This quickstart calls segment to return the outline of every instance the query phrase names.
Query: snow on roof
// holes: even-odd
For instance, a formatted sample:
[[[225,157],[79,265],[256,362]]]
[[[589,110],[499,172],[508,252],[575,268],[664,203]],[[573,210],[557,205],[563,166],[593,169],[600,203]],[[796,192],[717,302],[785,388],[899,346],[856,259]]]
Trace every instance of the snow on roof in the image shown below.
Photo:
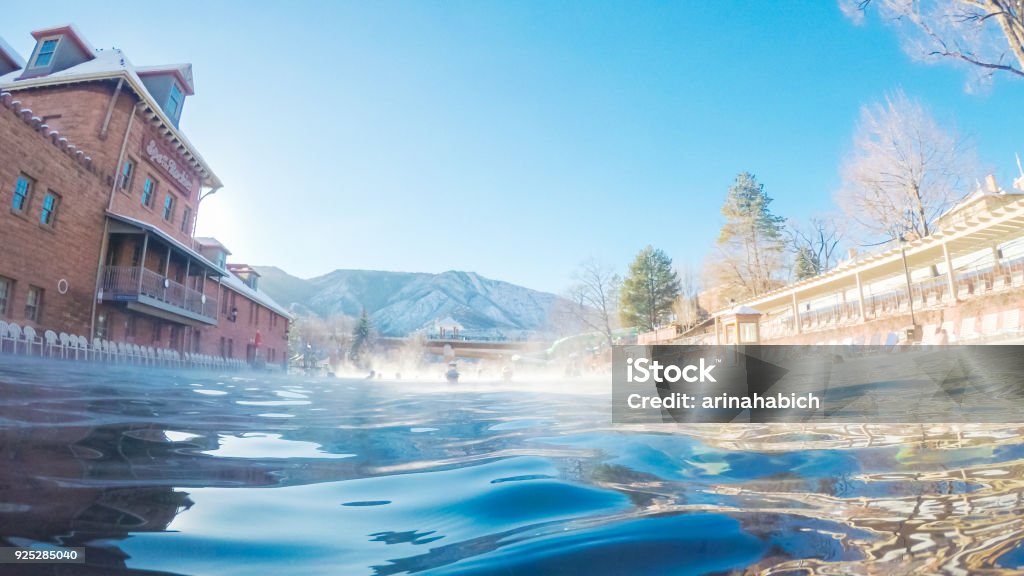
[[[261,304],[290,320],[294,319],[293,315],[281,306],[262,290],[254,290],[233,273],[229,272],[221,280],[222,285],[224,285],[248,298]]]
[[[263,276],[253,268],[247,264],[241,263],[228,263],[227,266],[230,271],[237,273],[243,273],[260,277]]]
[[[205,247],[216,247],[221,249],[227,254],[232,254],[228,248],[215,238],[211,237],[195,237],[194,242],[198,245]]]
[[[15,68],[19,70],[24,67],[25,62],[17,52],[0,36],[0,57],[7,61]]]
[[[462,325],[451,317],[452,316],[448,316],[443,319],[435,321],[435,326],[440,327],[448,328],[450,327],[462,329]]]
[[[761,312],[749,306],[741,305],[732,310],[732,314],[737,315],[760,315]]]
[[[191,63],[182,63],[180,64],[154,66],[136,67],[135,70],[139,76],[171,74],[175,75],[184,88],[187,95],[194,95],[194,87],[192,69]]]
[[[136,68],[119,48],[105,50],[98,50],[93,53],[93,59],[47,75],[21,79],[22,71],[16,71],[0,76],[0,88],[11,90],[26,88],[110,79],[125,78],[135,93],[145,102],[152,113],[170,133],[173,140],[177,140],[185,150],[185,156],[195,162],[200,168],[200,172],[205,173],[204,184],[215,187],[221,186],[221,182],[193,145],[178,129],[149,92],[138,73]],[[164,69],[169,67],[149,67]]]
[[[68,24],[52,27],[31,32],[31,34],[37,41],[46,37],[62,34],[69,38],[78,45],[87,56],[92,56],[96,51],[88,41],[87,42],[74,25]]]

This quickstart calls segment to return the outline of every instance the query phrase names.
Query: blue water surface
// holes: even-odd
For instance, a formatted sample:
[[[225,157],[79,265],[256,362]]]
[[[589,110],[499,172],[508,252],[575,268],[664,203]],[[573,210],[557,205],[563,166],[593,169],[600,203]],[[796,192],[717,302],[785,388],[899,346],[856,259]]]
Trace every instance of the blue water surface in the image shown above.
[[[0,545],[85,547],[86,565],[63,565],[60,574],[304,575],[477,574],[718,574],[792,569],[797,573],[934,573],[939,558],[971,545],[948,534],[979,527],[992,543],[989,554],[962,555],[964,565],[996,570],[1020,566],[1012,523],[1021,519],[1019,431],[979,429],[948,444],[949,434],[908,427],[886,436],[846,438],[832,430],[768,430],[669,425],[630,427],[611,425],[608,386],[600,381],[481,382],[452,385],[442,382],[344,380],[243,372],[218,374],[0,358]]]

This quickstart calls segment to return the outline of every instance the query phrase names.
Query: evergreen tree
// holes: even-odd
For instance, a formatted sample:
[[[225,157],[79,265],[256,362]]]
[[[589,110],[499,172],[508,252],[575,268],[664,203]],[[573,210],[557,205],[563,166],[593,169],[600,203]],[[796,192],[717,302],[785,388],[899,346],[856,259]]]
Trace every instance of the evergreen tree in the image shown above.
[[[672,260],[662,251],[647,245],[637,256],[629,268],[629,274],[622,284],[620,295],[620,316],[624,326],[634,326],[643,331],[649,331],[666,322],[672,312],[673,304],[680,293],[680,282],[676,273],[672,267]]]
[[[353,331],[353,340],[349,356],[351,361],[358,365],[362,364],[363,353],[369,346],[372,330],[367,310],[363,307],[361,315]]]
[[[797,251],[794,264],[794,272],[797,280],[801,280],[813,277],[820,273],[820,267],[815,256],[809,247],[801,246]]]
[[[722,253],[722,261],[717,264],[718,282],[735,288],[734,292],[737,297],[757,296],[774,288],[779,275],[784,269],[783,256],[786,243],[784,235],[784,218],[773,214],[768,207],[772,201],[754,175],[744,172],[738,175],[729,190],[721,211],[726,220],[721,229],[718,243]]]

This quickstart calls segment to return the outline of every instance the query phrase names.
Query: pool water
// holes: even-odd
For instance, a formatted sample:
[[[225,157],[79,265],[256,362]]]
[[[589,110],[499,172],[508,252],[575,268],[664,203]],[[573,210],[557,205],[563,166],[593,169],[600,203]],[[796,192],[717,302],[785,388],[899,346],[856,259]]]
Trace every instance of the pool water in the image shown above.
[[[696,574],[747,573],[791,574],[1011,572],[1024,566],[1024,428],[1014,425],[672,425],[612,426],[608,382],[555,379],[524,383],[371,381],[241,373],[220,374],[46,362],[0,357],[0,546],[84,546],[86,565],[0,567],[1,574],[373,575]]]

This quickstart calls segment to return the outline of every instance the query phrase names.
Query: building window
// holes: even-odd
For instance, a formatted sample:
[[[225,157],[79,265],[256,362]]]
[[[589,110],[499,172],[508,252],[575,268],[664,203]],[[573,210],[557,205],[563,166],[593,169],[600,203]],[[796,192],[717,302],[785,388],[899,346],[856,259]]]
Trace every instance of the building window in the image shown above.
[[[48,66],[52,60],[58,44],[58,39],[49,39],[43,41],[35,60],[34,67],[41,67]]]
[[[41,312],[43,293],[41,288],[34,286],[29,286],[27,296],[24,315],[26,320],[33,322],[37,322],[41,316]]]
[[[6,316],[8,313],[8,306],[12,296],[13,288],[13,281],[7,278],[0,277],[0,316]]]
[[[165,198],[163,210],[163,216],[164,220],[169,222],[173,221],[174,211],[174,198],[169,193]]]
[[[226,356],[226,338],[221,335],[219,345],[219,353],[222,358]]]
[[[757,343],[757,324],[750,322],[742,322],[740,325],[740,343]]]
[[[147,177],[144,183],[141,199],[141,205],[152,208],[157,185],[153,178]]]
[[[34,181],[24,174],[20,174],[16,181],[11,205],[12,209],[19,212],[23,212],[27,211],[32,191],[34,187]]]
[[[227,342],[227,358],[233,358],[233,339],[229,338]]]
[[[58,209],[60,198],[57,194],[49,190],[44,198],[39,220],[41,224],[52,227],[55,222],[57,209]]]
[[[191,218],[191,207],[186,207],[184,211],[180,229],[182,233],[188,233],[188,230]]]
[[[221,311],[222,315],[227,316],[229,311],[228,304],[229,306],[228,297],[228,289],[225,287],[223,287],[221,297]]]
[[[125,334],[126,338],[134,338],[136,334],[136,323],[137,321],[135,315],[130,315],[126,318],[125,327]]]
[[[152,340],[154,343],[162,341],[162,335],[163,323],[158,321],[157,320],[154,324]]]
[[[165,113],[173,119],[177,118],[183,98],[183,93],[176,83],[172,83],[166,104],[164,108]]]
[[[134,175],[135,163],[130,159],[126,159],[122,167],[120,178],[120,188],[126,192],[130,192],[132,181]]]

